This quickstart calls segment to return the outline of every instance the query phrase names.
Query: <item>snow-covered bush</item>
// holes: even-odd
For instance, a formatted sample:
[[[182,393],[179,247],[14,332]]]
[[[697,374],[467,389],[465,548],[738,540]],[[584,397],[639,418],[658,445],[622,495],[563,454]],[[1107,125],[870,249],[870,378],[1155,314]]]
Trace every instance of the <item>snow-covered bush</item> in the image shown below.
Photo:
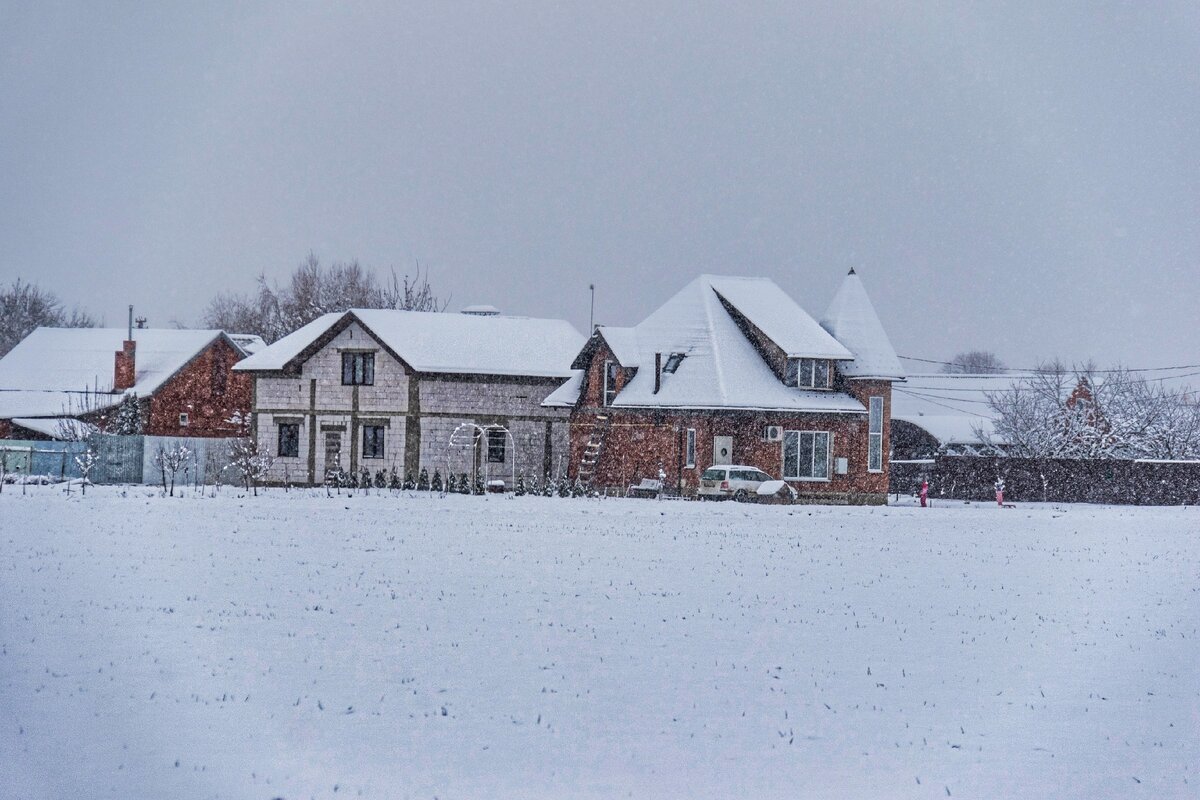
[[[90,482],[90,473],[98,462],[98,458],[93,450],[89,447],[83,452],[75,457],[74,460],[81,474],[81,491],[86,496],[86,487]]]
[[[234,443],[231,450],[231,463],[237,471],[246,489],[257,496],[257,486],[261,480],[265,478],[274,461],[269,450],[265,445],[261,445],[252,437],[247,436],[238,438]]]

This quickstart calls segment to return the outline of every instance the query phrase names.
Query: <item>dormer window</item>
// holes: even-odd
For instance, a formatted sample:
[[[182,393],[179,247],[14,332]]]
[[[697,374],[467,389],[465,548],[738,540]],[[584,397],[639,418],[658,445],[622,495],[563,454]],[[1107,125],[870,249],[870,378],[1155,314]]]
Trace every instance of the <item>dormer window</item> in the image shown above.
[[[604,365],[603,406],[610,406],[615,399],[617,392],[618,365],[613,360],[605,360]]]
[[[663,372],[673,374],[675,373],[685,357],[685,353],[671,353],[663,367]]]
[[[832,371],[831,362],[827,359],[796,358],[788,360],[785,381],[786,385],[802,388],[817,389],[829,389],[831,385]]]

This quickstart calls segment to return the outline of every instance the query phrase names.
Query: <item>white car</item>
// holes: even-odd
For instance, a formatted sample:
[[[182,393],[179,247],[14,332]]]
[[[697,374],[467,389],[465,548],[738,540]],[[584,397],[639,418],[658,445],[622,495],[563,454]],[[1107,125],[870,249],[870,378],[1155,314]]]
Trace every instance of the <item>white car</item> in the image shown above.
[[[701,476],[699,495],[702,499],[732,499],[744,502],[754,498],[761,483],[774,480],[771,476],[754,467],[742,465],[714,465],[705,470]]]

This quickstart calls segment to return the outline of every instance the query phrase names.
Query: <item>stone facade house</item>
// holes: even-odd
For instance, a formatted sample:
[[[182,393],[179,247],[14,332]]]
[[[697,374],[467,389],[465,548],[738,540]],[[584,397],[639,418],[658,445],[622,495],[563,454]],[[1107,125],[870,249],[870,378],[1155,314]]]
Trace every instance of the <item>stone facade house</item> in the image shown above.
[[[233,372],[232,366],[256,347],[266,346],[258,337],[241,337],[241,346],[222,330],[37,328],[0,360],[0,438],[53,439],[94,430],[113,431],[118,408],[126,398],[136,398],[136,422],[139,432],[151,435],[187,437],[225,437],[237,435],[238,425],[229,421],[250,411],[251,382],[247,375]]]
[[[254,377],[253,427],[259,442],[274,455],[269,482],[320,485],[331,471],[395,472],[402,477],[428,473],[481,475],[510,484],[518,477],[536,479],[566,471],[569,409],[543,407],[542,401],[571,375],[570,363],[584,338],[566,321],[503,316],[491,310],[480,313],[427,313],[390,310],[353,310],[321,317],[237,365],[237,371]]]
[[[572,408],[570,476],[594,488],[621,493],[642,479],[665,475],[667,487],[684,495],[696,494],[705,468],[720,464],[749,466],[786,481],[802,496],[846,502],[886,502],[892,382],[903,379],[903,371],[858,276],[850,271],[819,324],[769,279],[708,276],[699,277],[633,328],[598,327],[575,358],[573,378],[546,400],[548,405]]]

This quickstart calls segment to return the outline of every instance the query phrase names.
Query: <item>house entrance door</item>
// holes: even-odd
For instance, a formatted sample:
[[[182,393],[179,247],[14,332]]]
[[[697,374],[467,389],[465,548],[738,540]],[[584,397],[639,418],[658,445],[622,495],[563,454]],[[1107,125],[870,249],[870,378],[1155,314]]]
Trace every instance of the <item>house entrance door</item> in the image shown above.
[[[733,464],[733,436],[714,436],[713,464],[722,465]]]

